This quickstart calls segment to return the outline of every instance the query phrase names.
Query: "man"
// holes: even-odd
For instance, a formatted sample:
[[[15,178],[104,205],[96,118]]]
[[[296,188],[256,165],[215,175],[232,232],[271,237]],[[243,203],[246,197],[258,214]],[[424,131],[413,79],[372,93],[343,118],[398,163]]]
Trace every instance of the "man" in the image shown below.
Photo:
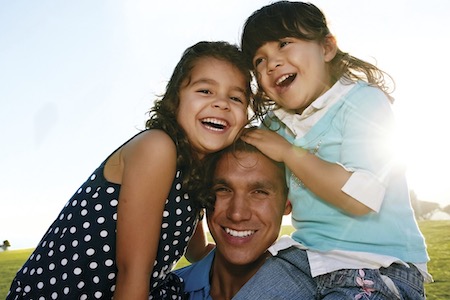
[[[174,271],[185,281],[185,291],[189,296],[189,300],[208,299],[231,299],[252,277],[265,262],[278,266],[279,273],[273,275],[274,288],[272,297],[269,292],[264,295],[267,299],[273,299],[274,295],[279,295],[278,291],[283,288],[283,299],[314,299],[315,284],[308,270],[300,270],[291,260],[291,256],[297,253],[297,248],[293,247],[281,251],[273,258],[267,250],[278,238],[283,215],[290,214],[291,206],[287,198],[288,190],[285,182],[284,167],[265,156],[255,148],[239,140],[237,143],[217,154],[218,158],[213,177],[213,190],[216,200],[213,208],[207,209],[206,218],[210,232],[216,243],[216,248],[203,259],[193,265]],[[285,289],[290,290],[286,295]],[[248,288],[252,288],[249,281]]]

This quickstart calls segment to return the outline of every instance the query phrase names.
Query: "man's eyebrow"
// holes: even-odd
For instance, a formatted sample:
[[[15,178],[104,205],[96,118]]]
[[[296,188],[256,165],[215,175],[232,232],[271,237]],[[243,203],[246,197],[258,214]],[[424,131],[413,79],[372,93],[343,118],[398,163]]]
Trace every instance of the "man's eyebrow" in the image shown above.
[[[259,181],[255,181],[247,183],[247,186],[251,189],[264,189],[273,191],[277,191],[277,185],[273,182],[269,180],[261,180]],[[226,179],[222,178],[218,178],[213,180],[213,185],[225,185],[229,186],[229,182]]]
[[[219,184],[223,184],[227,185],[228,183],[229,182],[225,179],[221,178],[216,178],[218,179],[214,179],[212,183],[213,183],[213,185]]]
[[[262,181],[253,182],[249,185],[254,189],[264,189],[273,190],[273,191],[277,190],[276,185],[272,181],[264,180]]]

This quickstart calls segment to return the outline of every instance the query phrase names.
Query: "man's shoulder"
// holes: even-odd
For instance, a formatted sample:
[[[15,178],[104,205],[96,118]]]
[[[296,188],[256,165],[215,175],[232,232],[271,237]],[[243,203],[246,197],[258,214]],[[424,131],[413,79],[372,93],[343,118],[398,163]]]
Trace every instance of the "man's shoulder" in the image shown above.
[[[189,293],[190,292],[202,289],[204,289],[206,286],[209,287],[209,275],[215,252],[215,248],[205,257],[201,260],[188,266],[173,271],[176,275],[182,278],[185,284],[185,291]]]
[[[289,236],[285,236],[280,237],[268,250],[273,256],[265,263],[277,265],[281,268],[286,269],[285,265],[289,265],[288,269],[297,268],[303,270],[308,269],[309,265],[307,257],[306,247],[294,240]]]

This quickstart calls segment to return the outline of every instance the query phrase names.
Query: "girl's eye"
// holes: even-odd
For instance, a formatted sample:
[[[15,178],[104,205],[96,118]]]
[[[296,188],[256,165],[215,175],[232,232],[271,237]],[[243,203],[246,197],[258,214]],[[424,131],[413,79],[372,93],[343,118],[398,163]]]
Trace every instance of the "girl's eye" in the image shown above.
[[[243,103],[244,102],[240,99],[242,98],[236,97],[230,97],[231,100],[237,102]]]
[[[290,43],[291,42],[285,41],[280,41],[279,43],[279,47],[282,48]]]
[[[201,89],[203,90],[198,90],[199,93],[210,94],[211,94],[211,91],[206,89]]]
[[[256,60],[255,58],[254,64],[255,69],[263,60],[262,58],[258,58]]]

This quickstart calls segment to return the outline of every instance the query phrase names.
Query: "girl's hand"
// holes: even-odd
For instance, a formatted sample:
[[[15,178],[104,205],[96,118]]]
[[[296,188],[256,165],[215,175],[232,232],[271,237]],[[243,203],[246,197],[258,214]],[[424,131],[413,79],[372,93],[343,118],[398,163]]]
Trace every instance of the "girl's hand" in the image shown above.
[[[272,159],[279,162],[285,162],[284,158],[289,152],[293,150],[291,144],[285,139],[281,136],[275,132],[269,130],[257,129],[253,129],[248,131],[241,136],[241,139],[257,148],[263,153]]]
[[[290,171],[310,190],[321,198],[343,211],[352,215],[363,215],[371,212],[370,208],[348,195],[342,192],[342,188],[352,174],[335,163],[331,163],[321,159],[302,148],[293,146],[286,139],[274,132],[269,130],[255,129],[244,133],[241,139],[250,144],[256,147],[267,156],[276,161],[283,162]]]

